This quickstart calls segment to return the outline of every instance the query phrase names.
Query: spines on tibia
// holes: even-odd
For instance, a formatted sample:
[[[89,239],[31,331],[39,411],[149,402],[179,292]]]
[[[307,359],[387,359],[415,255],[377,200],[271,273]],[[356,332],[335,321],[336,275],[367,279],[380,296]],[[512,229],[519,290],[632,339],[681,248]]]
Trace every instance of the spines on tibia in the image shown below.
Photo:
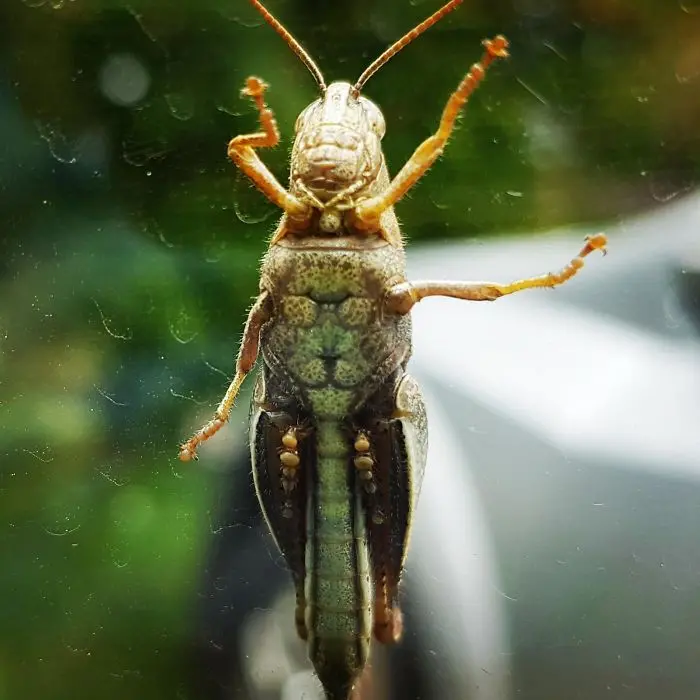
[[[352,688],[368,659],[372,622],[371,591],[368,554],[361,503],[354,481],[355,476],[351,466],[351,453],[349,439],[340,422],[335,420],[322,420],[316,425],[317,454],[315,478],[309,480],[309,509],[306,560],[306,625],[309,633],[308,642],[309,655],[326,694],[327,700],[347,700]]]

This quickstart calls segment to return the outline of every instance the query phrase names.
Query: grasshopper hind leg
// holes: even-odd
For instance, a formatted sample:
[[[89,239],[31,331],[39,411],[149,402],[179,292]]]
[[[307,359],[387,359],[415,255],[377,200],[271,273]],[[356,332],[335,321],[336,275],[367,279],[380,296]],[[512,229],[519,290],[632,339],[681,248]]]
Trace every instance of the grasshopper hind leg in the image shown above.
[[[269,399],[263,374],[259,374],[255,387],[250,418],[252,471],[257,496],[270,531],[292,574],[296,596],[294,620],[298,636],[303,640],[307,640],[305,583],[306,573],[304,553],[306,537],[306,495],[308,468],[311,458],[310,446],[307,440],[308,430],[302,427],[297,411],[287,405],[277,405]]]
[[[354,442],[355,454],[353,462],[359,475],[358,482],[366,512],[374,591],[374,614],[373,635],[382,644],[393,644],[400,640],[403,630],[403,619],[399,602],[399,588],[409,541],[414,509],[420,491],[427,453],[427,422],[425,408],[418,384],[409,374],[400,374],[381,388],[369,402],[370,406],[381,407],[375,412],[372,408],[358,418]]]

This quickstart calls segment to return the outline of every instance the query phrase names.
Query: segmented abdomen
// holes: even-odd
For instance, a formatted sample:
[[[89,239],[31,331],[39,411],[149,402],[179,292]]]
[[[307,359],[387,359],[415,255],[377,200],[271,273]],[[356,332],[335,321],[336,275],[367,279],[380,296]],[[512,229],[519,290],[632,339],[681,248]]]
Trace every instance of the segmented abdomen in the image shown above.
[[[346,700],[354,681],[366,663],[369,653],[372,618],[369,560],[363,513],[354,484],[354,472],[349,468],[350,462],[348,439],[340,421],[326,418],[319,420],[316,427],[317,457],[315,478],[309,480],[306,558],[306,620],[310,658],[329,698]]]

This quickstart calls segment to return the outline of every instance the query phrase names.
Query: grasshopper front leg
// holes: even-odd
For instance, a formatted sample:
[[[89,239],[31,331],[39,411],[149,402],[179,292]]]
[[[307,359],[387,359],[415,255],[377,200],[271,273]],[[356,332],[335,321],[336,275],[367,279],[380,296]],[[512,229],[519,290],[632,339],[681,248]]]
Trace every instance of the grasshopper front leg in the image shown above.
[[[450,282],[432,281],[404,282],[391,287],[384,298],[384,309],[390,313],[407,314],[417,302],[429,296],[443,296],[473,301],[492,301],[506,295],[512,294],[526,289],[546,287],[551,288],[561,285],[577,274],[584,264],[584,258],[595,250],[601,250],[605,255],[607,240],[605,234],[599,233],[586,238],[586,244],[575,258],[559,272],[518,280],[508,284],[502,284],[487,282]]]
[[[181,446],[179,456],[182,461],[189,461],[197,458],[196,451],[199,445],[207,440],[217,433],[228,420],[236,397],[245,378],[255,364],[259,349],[259,339],[261,327],[271,316],[271,298],[266,290],[257,299],[249,313],[236,363],[236,373],[216,411],[214,417]]]
[[[236,136],[228,144],[228,155],[242,172],[249,177],[262,193],[295,220],[305,220],[310,217],[311,207],[300,200],[283,187],[255,152],[256,148],[274,147],[279,143],[280,135],[273,112],[264,102],[264,94],[268,86],[264,81],[255,77],[249,77],[242,91],[243,95],[252,98],[257,108],[262,132]]]
[[[358,204],[354,211],[353,222],[354,227],[360,230],[376,230],[379,226],[379,219],[382,213],[391,207],[411,189],[440,156],[453,130],[458,115],[471,95],[484,78],[488,67],[496,58],[506,58],[508,43],[505,37],[499,35],[492,40],[485,40],[483,44],[486,50],[480,62],[473,65],[456,89],[450,96],[444,108],[438,129],[434,134],[421,143],[385,191]]]

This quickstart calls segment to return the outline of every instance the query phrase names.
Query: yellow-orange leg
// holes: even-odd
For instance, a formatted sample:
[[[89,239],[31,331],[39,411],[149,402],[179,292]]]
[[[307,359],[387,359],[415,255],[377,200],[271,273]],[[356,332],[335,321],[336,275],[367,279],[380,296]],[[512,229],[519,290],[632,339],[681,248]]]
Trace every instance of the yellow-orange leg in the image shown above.
[[[311,208],[289,192],[281,185],[255,152],[256,148],[274,147],[279,143],[280,135],[273,112],[264,102],[264,94],[268,86],[265,82],[256,77],[249,77],[242,91],[243,95],[251,97],[258,109],[261,132],[236,136],[228,144],[228,154],[240,170],[250,178],[261,192],[290,216],[296,219],[303,219],[310,216]]]
[[[546,287],[551,288],[562,284],[574,276],[584,266],[584,258],[597,249],[606,254],[607,237],[603,234],[599,233],[586,238],[586,244],[575,258],[558,273],[550,273],[536,277],[518,280],[509,284],[500,284],[488,282],[452,282],[432,281],[404,282],[392,287],[386,295],[384,304],[387,312],[402,314],[408,313],[415,304],[425,297],[434,296],[443,296],[473,301],[492,301],[501,297],[527,289]]]
[[[479,64],[474,64],[447,101],[437,131],[418,147],[385,191],[358,204],[354,212],[353,225],[360,230],[374,230],[378,227],[380,215],[404,196],[409,189],[417,182],[440,156],[454,127],[458,115],[470,96],[483,79],[488,66],[497,58],[506,58],[508,43],[504,36],[498,36],[491,40],[483,41],[486,50]]]
[[[254,366],[257,358],[259,347],[259,336],[262,325],[270,318],[271,310],[271,300],[267,292],[263,292],[257,299],[250,312],[247,320],[236,364],[236,373],[217,409],[214,418],[208,422],[185,443],[181,446],[179,456],[182,461],[189,461],[196,458],[196,451],[199,445],[213,436],[221,429],[228,419],[237,394],[246,376]]]

